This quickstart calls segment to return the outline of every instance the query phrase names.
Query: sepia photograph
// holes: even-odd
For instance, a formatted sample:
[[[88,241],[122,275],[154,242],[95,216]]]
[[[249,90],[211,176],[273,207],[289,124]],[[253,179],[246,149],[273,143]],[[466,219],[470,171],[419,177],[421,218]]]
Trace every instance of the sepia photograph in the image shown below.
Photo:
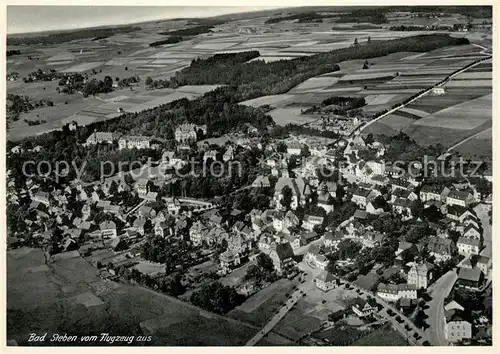
[[[86,6],[10,5],[6,7],[6,60],[5,167],[5,260],[6,337],[3,347],[160,347],[165,346],[234,347],[396,347],[493,346],[492,201],[493,197],[493,5],[420,5],[364,6],[354,4],[329,6]]]

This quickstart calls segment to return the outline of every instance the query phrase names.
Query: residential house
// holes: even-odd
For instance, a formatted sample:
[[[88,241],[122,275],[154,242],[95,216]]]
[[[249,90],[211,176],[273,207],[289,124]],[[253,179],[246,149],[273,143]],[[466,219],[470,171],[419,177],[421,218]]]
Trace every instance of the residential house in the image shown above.
[[[460,237],[457,242],[458,253],[467,257],[471,256],[472,255],[478,255],[480,251],[481,245],[481,241],[478,239],[471,239],[463,237]]]
[[[270,183],[268,177],[259,175],[256,179],[252,184],[252,187],[255,188],[268,188],[270,187]]]
[[[112,221],[103,221],[99,226],[101,233],[101,237],[104,238],[112,238],[117,236],[116,224]]]
[[[300,245],[302,246],[306,245],[319,238],[320,235],[314,231],[309,232],[303,233],[301,237],[300,238]]]
[[[234,150],[232,146],[229,146],[226,150],[223,156],[223,161],[225,161],[226,162],[234,159]]]
[[[301,144],[297,142],[292,142],[288,144],[287,145],[287,153],[290,155],[300,155],[301,153],[302,148],[302,144]]]
[[[433,278],[433,271],[434,266],[428,262],[418,263],[413,263],[408,273],[407,282],[410,285],[415,285],[417,289],[427,289],[430,282]]]
[[[485,276],[485,277],[489,275],[489,271],[490,271],[492,265],[492,261],[491,258],[484,256],[479,256],[477,260],[476,267],[478,268],[482,271]]]
[[[293,263],[293,258],[294,254],[291,245],[287,242],[285,243],[277,244],[275,248],[270,251],[269,255],[273,262],[275,270],[280,273],[285,269],[291,264]]]
[[[147,195],[149,188],[149,180],[145,179],[139,179],[135,184],[135,188],[140,196],[144,196]]]
[[[422,202],[430,201],[433,200],[443,202],[445,202],[450,192],[450,191],[447,187],[439,186],[423,185],[420,191],[420,198]]]
[[[475,239],[480,240],[481,238],[481,234],[478,228],[472,224],[470,224],[466,226],[464,230],[464,237],[472,239]]]
[[[280,177],[277,182],[275,186],[274,202],[275,202],[278,209],[284,208],[281,203],[283,199],[283,188],[286,186],[290,188],[292,192],[292,199],[290,205],[291,209],[294,210],[300,205],[304,205],[309,198],[311,191],[309,187],[302,178],[296,178]]]
[[[175,140],[178,142],[184,142],[195,141],[197,140],[198,132],[201,131],[205,136],[207,132],[207,128],[206,125],[198,126],[194,124],[185,123],[180,125],[176,128],[175,135]]]
[[[445,331],[445,335],[448,341],[453,343],[471,339],[472,337],[472,327],[471,323],[465,320],[458,314],[454,314],[451,318],[446,321]]]
[[[138,233],[143,236],[145,233],[144,227],[146,223],[147,219],[143,217],[139,217],[135,219],[133,223],[133,229]]]
[[[415,285],[409,284],[397,284],[399,285],[391,284],[379,283],[376,295],[381,298],[387,301],[391,302],[395,302],[401,299],[411,299],[409,300],[417,299],[417,289]]]
[[[450,191],[446,199],[446,204],[451,206],[452,205],[456,205],[464,207],[468,207],[470,204],[474,202],[474,197],[471,192],[453,190],[451,191]]]
[[[317,276],[316,276],[314,280],[316,287],[326,292],[338,286],[339,282],[337,278],[331,273],[327,271],[323,271]]]
[[[370,193],[370,190],[362,189],[356,189],[352,192],[352,196],[351,201],[355,203],[361,208],[365,208],[368,202],[368,197]]]
[[[323,243],[325,247],[330,247],[337,248],[340,243],[343,239],[343,235],[340,231],[334,233],[330,232],[326,232],[323,239]]]
[[[178,215],[181,208],[181,205],[178,199],[179,198],[173,197],[166,197],[168,198],[164,198],[164,199],[166,203],[168,213],[174,215]]]
[[[305,215],[303,220],[302,227],[307,230],[312,231],[314,231],[313,230],[315,226],[319,226],[323,225],[324,217],[317,216],[311,215]]]
[[[98,144],[102,143],[106,143],[110,144],[114,142],[113,141],[117,140],[117,136],[115,134],[108,132],[93,132],[87,139],[85,144],[86,146]]]
[[[374,308],[367,302],[361,298],[359,297],[355,299],[353,304],[352,307],[353,312],[359,317],[361,318],[366,317],[370,315],[374,312]]]
[[[32,196],[32,199],[33,201],[41,203],[47,206],[51,205],[50,204],[50,194],[46,192],[39,191]]]
[[[484,275],[482,271],[478,268],[469,269],[465,268],[459,268],[458,278],[457,281],[457,285],[463,287],[474,290],[480,289],[484,281]]]
[[[217,151],[215,150],[209,150],[204,153],[203,160],[205,164],[208,160],[217,161]]]
[[[446,239],[438,237],[429,237],[427,244],[427,248],[432,256],[434,256],[437,262],[442,262],[451,259],[452,255],[452,251],[453,243],[451,239]]]
[[[238,253],[236,253],[230,249],[228,249],[219,256],[221,268],[223,273],[227,273],[232,269],[236,267],[240,264],[240,258]]]
[[[378,247],[381,243],[384,237],[383,235],[377,232],[373,231],[367,231],[361,235],[360,234],[359,239],[364,247],[371,248]]]
[[[198,246],[202,244],[202,240],[204,239],[206,234],[208,230],[207,226],[200,221],[196,221],[191,227],[189,231],[190,240],[193,244],[194,245]]]

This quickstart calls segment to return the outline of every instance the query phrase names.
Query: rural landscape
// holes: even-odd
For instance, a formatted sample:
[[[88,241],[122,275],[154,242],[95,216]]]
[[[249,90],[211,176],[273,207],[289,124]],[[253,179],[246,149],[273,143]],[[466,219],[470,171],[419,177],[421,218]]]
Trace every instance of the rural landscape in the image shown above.
[[[491,346],[493,329],[492,214],[492,171],[493,39],[491,6],[336,6],[271,9],[249,12],[245,9],[213,17],[174,18],[79,29],[7,34],[6,170],[7,346]]]

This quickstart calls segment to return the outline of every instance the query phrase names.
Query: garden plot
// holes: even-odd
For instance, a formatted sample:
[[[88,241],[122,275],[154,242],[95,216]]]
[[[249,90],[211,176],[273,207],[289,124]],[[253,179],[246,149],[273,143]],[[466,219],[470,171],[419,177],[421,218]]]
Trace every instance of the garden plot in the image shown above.
[[[222,50],[236,45],[240,43],[238,42],[204,42],[194,46],[193,48],[197,49],[210,50]]]
[[[380,120],[379,122],[388,126],[393,129],[397,131],[403,130],[407,127],[414,123],[415,121],[414,119],[406,117],[396,114],[397,112],[396,113],[388,115]]]
[[[73,63],[73,61],[56,61],[52,62],[48,62],[47,65],[52,66],[59,66],[68,65]]]
[[[249,100],[240,102],[240,104],[253,107],[259,107],[263,105],[270,105],[275,107],[279,106],[283,106],[290,102],[295,96],[288,94],[282,94],[278,95],[272,95],[264,96]]]
[[[304,92],[317,91],[328,87],[333,85],[339,81],[339,79],[334,77],[314,77],[305,81],[293,88],[290,92],[293,93],[299,93]]]
[[[392,100],[399,95],[397,94],[382,94],[378,95],[368,94],[370,95],[364,97],[367,105],[380,105],[385,104]]]
[[[53,56],[45,60],[49,62],[62,61],[71,61],[75,59],[75,57],[73,54],[67,53],[62,53]]]
[[[284,126],[291,123],[292,124],[302,125],[318,119],[318,117],[306,115],[301,115],[301,111],[309,108],[305,106],[299,107],[294,107],[278,108],[267,113],[273,118],[277,125]]]
[[[467,80],[452,80],[448,82],[445,86],[447,88],[462,88],[469,87],[467,88],[480,87],[492,87],[492,80],[486,80],[488,79],[481,80],[477,80],[469,79]]]
[[[464,72],[454,77],[452,81],[459,80],[467,80],[472,79],[471,81],[484,79],[489,80],[493,79],[492,78],[492,72],[490,71],[484,71],[480,72]]]
[[[472,130],[492,120],[492,94],[490,94],[485,96],[446,108],[415,122],[414,125],[459,130]]]
[[[112,66],[122,66],[127,64],[132,60],[129,58],[115,58],[106,62],[105,65]]]
[[[102,63],[104,62],[89,62],[85,63],[81,63],[61,71],[64,73],[78,72],[78,73],[87,71],[93,69],[94,69],[104,64]]]
[[[424,111],[412,108],[406,107],[404,107],[400,109],[399,108],[398,112],[405,112],[411,114],[416,117],[421,118],[425,117],[429,115],[430,114]]]

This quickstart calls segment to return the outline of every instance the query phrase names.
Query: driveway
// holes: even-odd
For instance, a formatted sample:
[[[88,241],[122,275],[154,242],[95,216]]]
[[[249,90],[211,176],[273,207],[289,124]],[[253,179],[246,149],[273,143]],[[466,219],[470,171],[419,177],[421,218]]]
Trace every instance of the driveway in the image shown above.
[[[430,294],[432,298],[429,304],[429,308],[424,311],[428,316],[429,324],[430,326],[427,330],[428,337],[430,342],[433,346],[444,346],[448,345],[445,333],[444,301],[453,287],[458,277],[455,270],[450,270],[435,282],[430,289],[432,290]]]

